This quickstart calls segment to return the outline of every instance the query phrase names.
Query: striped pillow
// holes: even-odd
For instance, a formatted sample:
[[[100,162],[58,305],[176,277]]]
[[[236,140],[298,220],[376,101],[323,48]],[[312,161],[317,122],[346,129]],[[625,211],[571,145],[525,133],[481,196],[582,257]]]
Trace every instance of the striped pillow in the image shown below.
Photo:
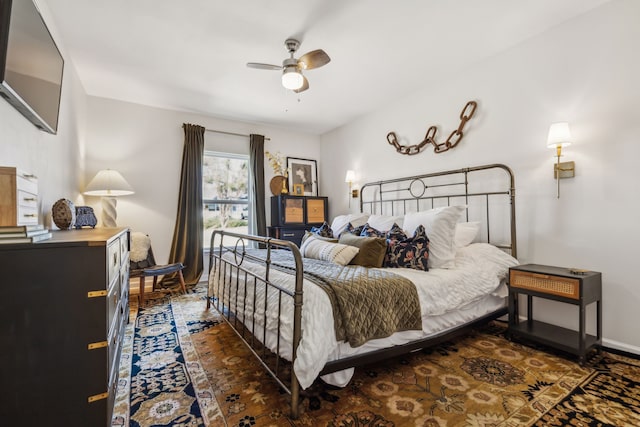
[[[300,248],[301,255],[304,257],[322,260],[345,266],[359,253],[359,248],[343,244],[330,242],[318,239],[311,235],[302,244]]]

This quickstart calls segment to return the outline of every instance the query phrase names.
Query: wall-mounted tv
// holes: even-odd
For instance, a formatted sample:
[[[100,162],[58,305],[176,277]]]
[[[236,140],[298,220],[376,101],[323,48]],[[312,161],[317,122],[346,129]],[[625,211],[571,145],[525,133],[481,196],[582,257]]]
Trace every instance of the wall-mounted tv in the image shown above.
[[[37,127],[44,131],[55,134],[57,131],[64,61],[38,10],[32,0],[0,0],[0,95],[10,103]]]

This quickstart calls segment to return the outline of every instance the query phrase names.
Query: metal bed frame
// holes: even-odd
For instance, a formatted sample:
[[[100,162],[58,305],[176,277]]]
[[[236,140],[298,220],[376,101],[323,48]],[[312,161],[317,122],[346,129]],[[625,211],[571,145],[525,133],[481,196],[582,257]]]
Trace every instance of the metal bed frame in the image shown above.
[[[297,246],[291,242],[272,238],[215,230],[211,238],[209,261],[209,275],[218,275],[217,287],[212,292],[210,284],[207,299],[207,310],[213,305],[268,372],[291,397],[291,417],[295,419],[299,417],[300,395],[300,386],[293,369],[296,353],[301,337],[301,326],[303,295],[303,267],[301,254]],[[510,252],[516,258],[515,195],[515,182],[513,173],[509,167],[501,164],[487,165],[368,183],[362,186],[360,196],[360,206],[361,212],[395,215],[442,206],[461,204],[478,204],[482,206],[486,221],[482,240]],[[473,321],[426,338],[333,361],[327,362],[319,375],[324,375],[345,369],[364,365],[405,354],[423,348],[436,345],[464,333],[477,326],[507,314],[506,306]],[[278,303],[277,342],[275,355],[262,344],[266,338],[266,326],[256,332],[256,304],[253,304],[251,333],[245,324],[245,307],[238,307],[238,300],[246,301],[248,282],[253,284],[253,302],[257,301],[255,288],[264,286],[265,298],[263,325],[267,325],[267,293],[276,292]],[[270,281],[269,277],[272,267],[271,251],[282,249],[290,250],[296,265],[294,291],[287,290]],[[292,303],[294,307],[292,355],[289,381],[285,378],[287,373],[280,358],[280,312],[282,305]],[[492,202],[496,198],[506,198],[508,202],[508,237],[507,241],[495,242],[491,232]],[[476,175],[482,175],[481,171],[501,171],[505,173],[496,180],[484,178],[490,184],[477,187],[469,179]],[[243,266],[245,260],[263,264],[265,275],[259,275]],[[265,248],[264,257],[256,257],[246,251],[247,243]],[[233,247],[224,245],[225,236],[236,240]],[[227,251],[233,253],[234,263],[222,258]],[[231,273],[235,273],[235,290],[231,284]],[[220,242],[218,246],[213,245],[218,235]],[[467,209],[467,221],[471,219]],[[233,307],[239,308],[237,315]]]

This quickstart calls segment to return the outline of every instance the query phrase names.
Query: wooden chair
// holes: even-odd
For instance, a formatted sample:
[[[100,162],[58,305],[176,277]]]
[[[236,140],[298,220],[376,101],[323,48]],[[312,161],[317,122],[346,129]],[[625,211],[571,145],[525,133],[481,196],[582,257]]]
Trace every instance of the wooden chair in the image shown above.
[[[130,261],[130,278],[139,277],[139,303],[141,307],[144,305],[145,283],[147,277],[153,277],[152,292],[156,288],[158,277],[174,273],[176,273],[183,292],[186,293],[186,286],[182,272],[185,267],[182,263],[175,263],[163,265],[157,265],[153,253],[151,246],[149,245],[146,258],[140,261]],[[132,233],[132,244],[136,237],[136,233]]]

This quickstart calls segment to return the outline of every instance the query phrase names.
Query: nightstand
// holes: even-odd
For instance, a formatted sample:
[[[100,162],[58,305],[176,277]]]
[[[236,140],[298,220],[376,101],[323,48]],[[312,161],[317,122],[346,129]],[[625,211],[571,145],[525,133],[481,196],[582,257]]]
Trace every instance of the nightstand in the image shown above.
[[[572,273],[573,269],[533,264],[528,264],[510,268],[509,275],[509,325],[507,337],[518,336],[579,356],[579,363],[583,364],[587,353],[595,348],[600,348],[602,344],[602,294],[601,273],[592,271],[582,271],[578,273]],[[533,296],[579,306],[579,330],[575,331],[533,319]],[[596,336],[588,335],[585,330],[586,318],[586,307],[593,302],[597,303]],[[527,320],[521,322],[519,318],[518,296],[521,294],[527,295]]]

